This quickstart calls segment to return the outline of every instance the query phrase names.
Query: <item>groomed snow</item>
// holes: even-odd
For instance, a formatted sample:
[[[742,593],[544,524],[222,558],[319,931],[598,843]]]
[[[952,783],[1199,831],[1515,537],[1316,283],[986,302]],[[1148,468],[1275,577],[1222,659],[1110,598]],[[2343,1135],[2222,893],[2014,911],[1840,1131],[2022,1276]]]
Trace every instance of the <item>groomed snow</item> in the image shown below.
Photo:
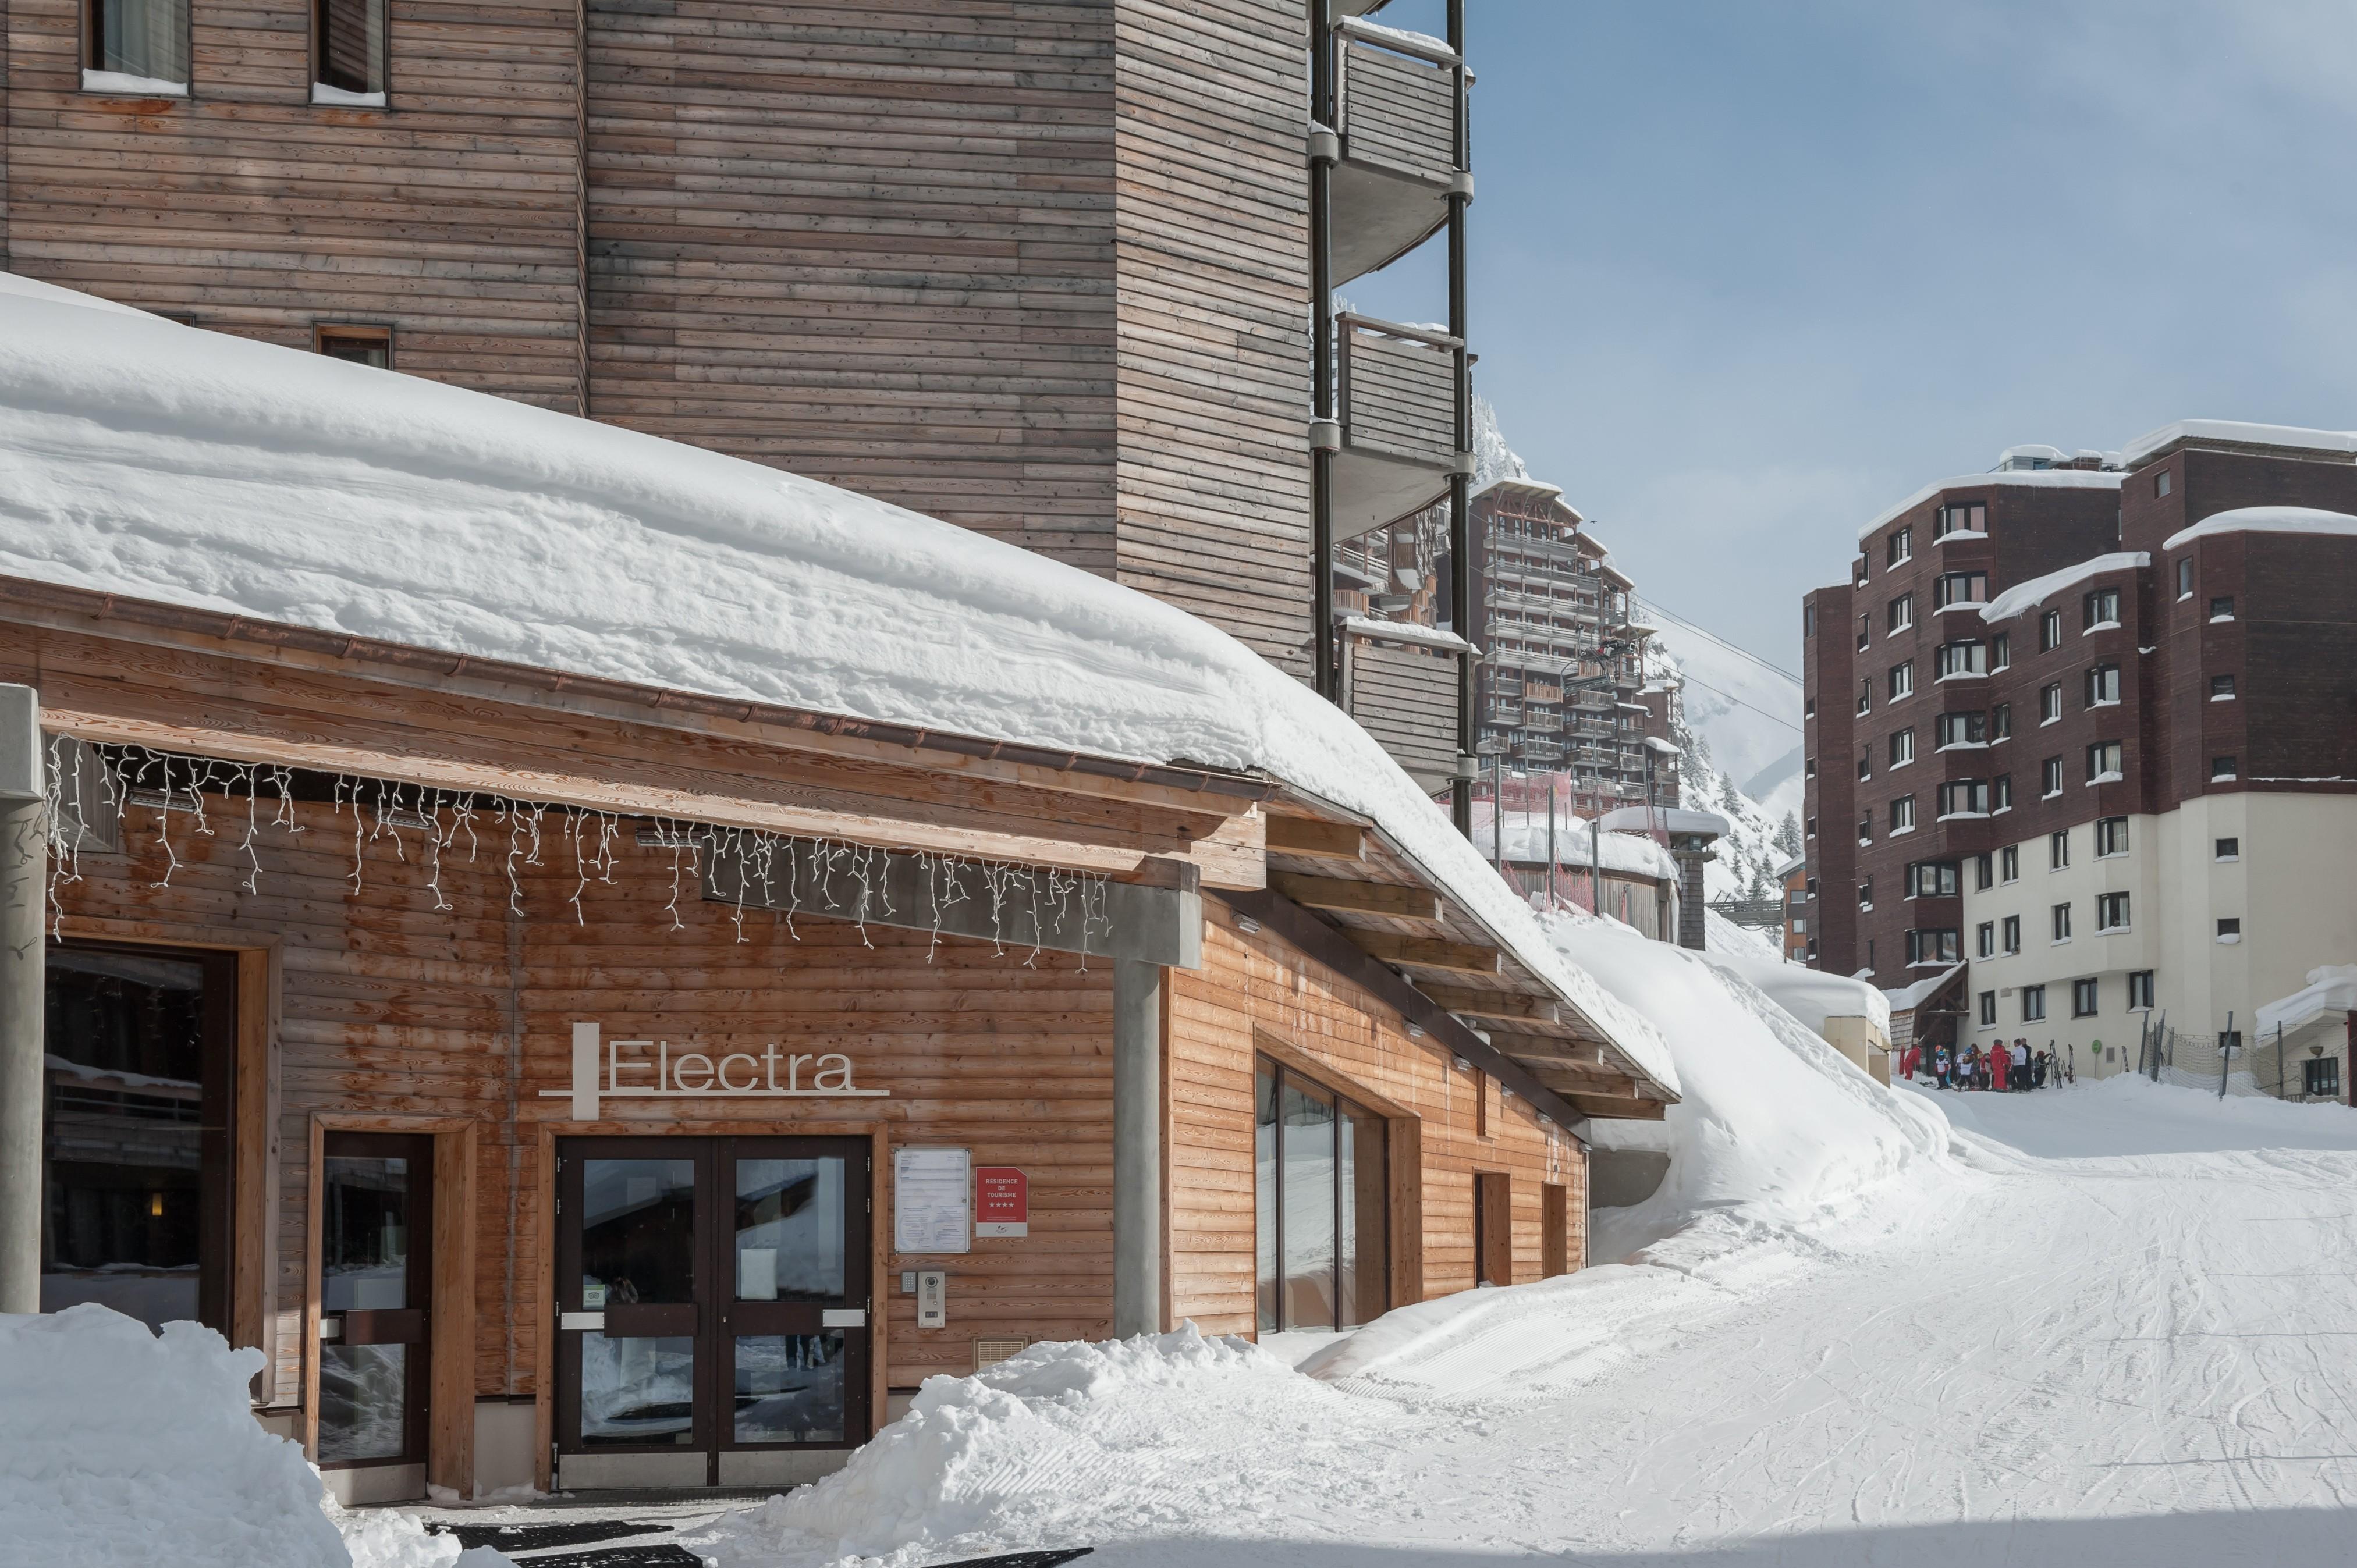
[[[1265,771],[1371,820],[1512,954],[1589,1015],[1641,1069],[1674,1089],[1676,1070],[1651,1028],[1549,950],[1530,912],[1363,729],[1229,636],[1152,597],[937,520],[761,466],[497,398],[135,314],[94,311],[14,291],[0,296],[0,574],[607,678],[1134,759]]]
[[[2010,620],[2041,606],[2048,598],[2106,573],[2135,570],[2150,566],[2151,557],[2147,552],[2118,552],[2099,555],[2027,581],[1999,593],[1980,610],[1981,619],[1991,624]]]
[[[2198,540],[2233,532],[2276,532],[2321,536],[2357,537],[2357,516],[2331,510],[2289,506],[2261,506],[2219,511],[2165,540],[2163,550],[2173,550]]]
[[[1857,536],[1861,545],[1876,532],[1908,511],[1948,489],[2023,486],[2048,489],[2117,489],[2125,477],[2121,472],[2072,469],[2053,469],[1978,473],[1954,477],[1932,482],[1872,518],[1858,530]]]

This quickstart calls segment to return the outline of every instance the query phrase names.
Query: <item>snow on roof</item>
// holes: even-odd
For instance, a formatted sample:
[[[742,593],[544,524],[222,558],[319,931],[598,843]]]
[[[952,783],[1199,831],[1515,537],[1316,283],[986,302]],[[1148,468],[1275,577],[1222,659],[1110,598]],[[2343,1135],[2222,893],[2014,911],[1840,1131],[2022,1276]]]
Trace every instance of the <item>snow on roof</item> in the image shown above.
[[[1670,881],[1677,879],[1676,863],[1665,848],[1653,839],[1607,830],[1591,833],[1592,821],[1566,814],[1555,823],[1555,851],[1557,865],[1577,869],[1598,864],[1606,871]],[[1504,859],[1516,864],[1544,866],[1548,859],[1549,824],[1544,811],[1528,811],[1509,808],[1504,822]],[[1492,853],[1492,807],[1489,801],[1475,801],[1471,844],[1485,858]]]
[[[1998,470],[2006,470],[2008,465],[2018,460],[2039,461],[2059,464],[2069,460],[2068,456],[2057,447],[2040,444],[2025,444],[2009,447],[1999,454],[1996,467]]]
[[[1598,819],[1605,831],[1644,833],[1659,829],[1672,833],[1727,835],[1732,830],[1726,819],[1714,813],[1681,808],[1630,806],[1606,812]]]
[[[2123,453],[2123,463],[2132,467],[2176,443],[2183,440],[2227,442],[2238,445],[2269,446],[2357,455],[2357,432],[2330,431],[2230,421],[2187,420],[2165,425],[2131,442]]]
[[[2357,516],[2336,511],[2294,506],[2263,506],[2233,509],[2212,514],[2201,521],[2169,537],[2162,545],[2165,552],[2203,538],[2232,532],[2256,532],[2357,537]]]
[[[1979,611],[1982,618],[1989,624],[2010,620],[2039,607],[2048,598],[2092,578],[2110,572],[2133,570],[2151,565],[2151,556],[2146,552],[2120,552],[2098,555],[2018,585],[1999,594]]]
[[[2050,469],[1972,474],[1933,481],[1874,517],[1859,529],[1857,536],[1862,543],[1881,528],[1915,507],[1951,489],[1985,489],[1997,486],[2061,489],[2117,489],[2125,477],[2122,473],[2075,469]]]
[[[2357,1012],[2357,964],[2319,967],[2307,972],[2308,985],[2301,990],[2260,1005],[2255,1011],[2255,1035],[2262,1043],[2274,1036],[2279,1026],[2286,1035],[2300,1030],[2319,1016]]]
[[[1773,875],[1780,880],[1788,877],[1794,872],[1803,868],[1806,863],[1806,855],[1798,855],[1788,860],[1774,868]]]
[[[1259,770],[1371,821],[1513,957],[1586,1013],[1641,1070],[1674,1090],[1676,1070],[1657,1031],[1549,945],[1531,912],[1364,729],[1230,636],[1164,602],[1048,558],[882,501],[720,454],[451,386],[13,286],[0,295],[0,575],[632,682],[1151,762]]]
[[[1512,476],[1499,476],[1472,488],[1469,492],[1469,499],[1478,498],[1494,489],[1515,489],[1530,491],[1553,498],[1562,496],[1562,488],[1545,481]]]
[[[1472,644],[1451,631],[1417,623],[1381,620],[1357,616],[1347,616],[1340,622],[1343,629],[1351,634],[1450,650],[1480,651]]]
[[[1884,990],[1882,993],[1887,1000],[1893,1014],[1910,1011],[1935,994],[1963,971],[1964,964],[1957,963],[1933,976],[1917,981],[1905,987]],[[1861,974],[1871,972],[1862,970]]]

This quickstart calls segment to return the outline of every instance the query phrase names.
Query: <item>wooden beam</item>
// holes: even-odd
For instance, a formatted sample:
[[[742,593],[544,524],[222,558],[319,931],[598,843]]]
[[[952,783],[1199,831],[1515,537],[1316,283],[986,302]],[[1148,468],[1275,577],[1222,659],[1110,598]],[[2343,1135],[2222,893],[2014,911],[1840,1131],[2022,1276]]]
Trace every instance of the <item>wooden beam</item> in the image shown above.
[[[1553,1025],[1561,1023],[1559,1004],[1550,999],[1516,993],[1488,992],[1470,988],[1437,985],[1419,987],[1437,1004],[1449,1012],[1474,1018],[1536,1022]]]
[[[1587,1093],[1569,1093],[1562,1097],[1586,1116],[1597,1120],[1663,1120],[1666,1105],[1660,1101],[1608,1099]]]
[[[1407,937],[1391,933],[1351,929],[1343,932],[1347,939],[1373,959],[1396,965],[1472,974],[1495,975],[1503,972],[1502,955],[1496,950],[1431,938]]]
[[[1518,1059],[1543,1064],[1591,1069],[1599,1071],[1614,1070],[1605,1065],[1602,1047],[1593,1043],[1571,1039],[1512,1034],[1493,1033],[1491,1039],[1495,1047]]]
[[[1442,918],[1442,903],[1438,896],[1422,887],[1408,885],[1374,883],[1272,871],[1269,885],[1304,907],[1324,910],[1423,921],[1439,921]]]
[[[1365,854],[1365,830],[1354,824],[1316,819],[1269,814],[1265,827],[1265,847],[1269,853],[1353,862],[1362,859]]]

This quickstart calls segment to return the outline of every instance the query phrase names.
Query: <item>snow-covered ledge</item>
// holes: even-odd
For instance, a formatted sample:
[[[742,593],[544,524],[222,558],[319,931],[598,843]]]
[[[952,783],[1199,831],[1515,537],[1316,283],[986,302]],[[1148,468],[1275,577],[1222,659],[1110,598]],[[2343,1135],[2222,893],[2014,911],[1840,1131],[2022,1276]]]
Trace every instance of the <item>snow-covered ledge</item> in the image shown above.
[[[174,81],[122,72],[85,68],[81,74],[81,91],[143,97],[171,97],[187,98],[189,85],[184,81]]]

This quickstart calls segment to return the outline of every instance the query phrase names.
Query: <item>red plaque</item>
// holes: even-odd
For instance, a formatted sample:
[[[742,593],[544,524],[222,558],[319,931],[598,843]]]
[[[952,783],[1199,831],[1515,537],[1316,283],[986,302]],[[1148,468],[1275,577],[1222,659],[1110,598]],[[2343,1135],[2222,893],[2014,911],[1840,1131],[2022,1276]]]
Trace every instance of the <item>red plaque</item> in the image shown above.
[[[974,1172],[975,1189],[974,1234],[978,1237],[1019,1237],[1028,1236],[1028,1187],[1027,1176],[1020,1168],[1003,1166],[976,1166]]]

